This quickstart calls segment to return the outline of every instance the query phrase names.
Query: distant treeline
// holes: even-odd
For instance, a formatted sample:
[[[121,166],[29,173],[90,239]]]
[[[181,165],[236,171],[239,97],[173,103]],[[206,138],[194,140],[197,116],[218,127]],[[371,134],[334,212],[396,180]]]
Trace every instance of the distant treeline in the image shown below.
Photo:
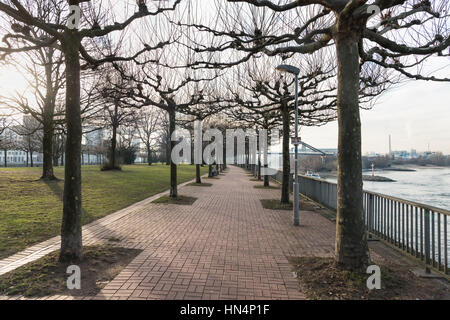
[[[444,155],[440,152],[438,152],[428,156],[422,156],[412,159],[396,159],[391,156],[368,157],[364,156],[362,160],[363,169],[371,169],[372,162],[376,168],[388,168],[392,166],[411,165],[415,165],[424,166],[428,165],[441,166],[450,166],[450,155]],[[305,171],[316,171],[320,172],[335,171],[337,170],[337,157],[328,156],[324,158],[316,156],[307,156],[301,157],[300,164],[300,170]]]
[[[372,157],[363,157],[363,169],[370,169],[373,162],[376,168],[384,168],[389,167],[393,165],[417,165],[424,166],[428,165],[441,166],[450,166],[450,155],[443,155],[440,151],[428,156],[420,156],[416,158],[410,159],[396,159],[388,155],[384,156]]]

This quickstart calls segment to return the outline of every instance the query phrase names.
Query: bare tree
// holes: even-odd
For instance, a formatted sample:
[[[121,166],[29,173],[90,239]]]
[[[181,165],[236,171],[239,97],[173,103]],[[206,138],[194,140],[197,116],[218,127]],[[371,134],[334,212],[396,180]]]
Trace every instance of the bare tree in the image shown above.
[[[213,99],[208,99],[203,91],[196,91],[196,87],[191,84],[214,80],[216,76],[209,78],[195,78],[188,76],[184,77],[172,72],[153,67],[152,70],[141,68],[142,74],[127,75],[123,74],[124,77],[133,81],[137,84],[130,92],[131,104],[138,107],[153,106],[162,109],[168,113],[169,137],[175,132],[176,126],[176,114],[181,113],[194,115],[198,114],[192,106],[205,105],[211,106],[217,101]],[[178,197],[177,186],[177,165],[172,161],[170,161],[171,169],[171,178],[170,197]],[[175,142],[170,139],[170,153],[173,149]],[[208,111],[213,112],[213,106]]]
[[[141,142],[145,146],[147,161],[148,165],[151,165],[153,161],[153,155],[155,152],[155,148],[157,144],[157,134],[161,126],[162,111],[157,108],[151,108],[145,107],[140,110],[137,114],[135,121],[135,127],[137,135]]]
[[[372,66],[390,69],[404,77],[412,79],[436,81],[450,81],[449,78],[437,78],[431,75],[422,74],[422,67],[426,59],[434,55],[445,57],[449,55],[446,51],[450,45],[450,33],[448,21],[450,2],[443,0],[376,0],[369,4],[367,0],[282,0],[278,1],[262,0],[230,0],[216,2],[220,15],[214,18],[222,23],[201,24],[190,24],[197,29],[223,38],[214,48],[191,43],[195,50],[201,52],[215,52],[221,55],[212,65],[209,61],[197,61],[195,65],[214,68],[236,65],[261,52],[269,56],[288,56],[312,53],[334,45],[337,64],[337,108],[339,132],[338,137],[338,200],[336,234],[336,263],[347,270],[364,270],[370,260],[363,217],[361,142],[360,101],[359,96],[361,81],[372,82],[371,77],[361,77],[361,70]],[[241,53],[238,59],[229,60],[229,55],[224,54],[228,49]],[[374,14],[374,8],[380,9],[381,15],[378,19],[368,19]],[[374,22],[379,22],[379,26],[373,26]]]
[[[42,137],[44,133],[43,131],[42,124],[30,115],[23,116],[22,124],[15,126],[14,130],[16,134],[20,135],[21,139],[17,143],[16,147],[21,150],[27,153],[27,166],[28,164],[28,154],[30,161],[30,166],[33,167],[34,165],[33,154],[42,150]]]
[[[292,91],[292,85],[296,79],[292,77],[287,77],[275,70],[276,65],[281,62],[265,57],[251,59],[235,68],[235,75],[228,86],[229,91],[233,94],[240,107],[236,110],[230,109],[234,118],[238,118],[250,125],[256,125],[267,130],[282,127],[283,140],[282,149],[283,167],[283,176],[281,198],[281,203],[289,203],[289,190],[290,162],[289,145],[291,126],[294,122],[293,115],[295,104],[295,95]],[[302,66],[302,72],[299,76],[299,106],[300,124],[305,126],[322,125],[336,119],[336,86],[333,80],[335,75],[335,67],[333,61],[323,55],[316,55],[304,60],[290,58],[282,62]],[[269,186],[269,178],[264,176],[264,186]],[[261,170],[259,165],[258,178],[260,179]],[[267,167],[267,161],[263,164]]]
[[[16,144],[16,139],[15,134],[12,129],[12,125],[11,121],[8,120],[9,116],[1,116],[0,121],[0,149],[3,150],[4,154],[4,167],[8,167],[7,154],[8,150],[9,150],[15,147],[17,143]]]
[[[111,139],[109,159],[109,164],[103,167],[102,170],[111,170],[120,169],[117,159],[117,148],[118,132],[122,126],[126,124],[130,125],[134,125],[135,114],[136,110],[129,104],[123,102],[127,97],[128,93],[126,91],[129,85],[127,81],[122,79],[119,73],[115,72],[112,70],[107,70],[105,80],[101,86],[97,89],[99,94],[97,96],[102,103],[100,104],[101,112],[97,118],[100,120],[101,124],[97,124],[97,126],[110,129],[111,133]]]
[[[61,54],[55,47],[40,47],[32,51],[19,52],[9,57],[8,62],[16,67],[17,71],[25,75],[24,79],[29,87],[22,92],[17,92],[15,96],[9,97],[2,97],[7,104],[21,113],[26,115],[30,115],[37,121],[42,124],[43,130],[42,138],[43,154],[43,162],[42,175],[41,179],[48,180],[55,180],[52,157],[53,155],[53,137],[57,118],[61,119],[64,114],[57,114],[56,106],[59,92],[64,87],[64,72],[63,68],[64,62]],[[8,34],[2,39],[11,46],[18,47],[26,42],[23,37],[28,37],[36,39],[45,38],[47,34],[37,27],[31,26],[24,27],[10,18],[9,24],[14,32],[21,34]],[[35,13],[37,18],[48,24],[60,24],[63,19],[63,6],[52,6],[52,11],[44,5],[36,7]],[[3,31],[7,32],[6,27]]]
[[[66,154],[63,206],[63,218],[62,223],[60,261],[76,261],[82,258],[81,213],[81,144],[82,134],[80,98],[81,94],[80,78],[81,70],[81,59],[87,60],[88,64],[97,66],[101,64],[119,60],[132,61],[136,59],[140,53],[163,47],[165,43],[158,43],[153,47],[147,44],[142,50],[128,57],[120,57],[119,51],[115,51],[112,55],[96,58],[89,54],[85,46],[88,41],[106,36],[113,32],[119,32],[125,29],[135,20],[149,16],[155,16],[169,10],[174,10],[181,0],[176,0],[174,4],[167,8],[159,7],[152,11],[148,10],[145,4],[141,4],[138,11],[132,14],[122,22],[117,22],[111,7],[102,2],[93,7],[90,0],[76,0],[44,2],[28,0],[24,1],[10,0],[0,3],[0,12],[12,18],[15,22],[14,33],[5,37],[13,37],[22,39],[26,43],[18,47],[12,47],[8,41],[7,46],[0,49],[4,56],[17,52],[31,51],[44,47],[55,47],[63,53],[65,63],[66,105],[65,113],[67,126]],[[86,12],[84,21],[78,25],[70,20],[67,27],[63,22],[56,24],[46,22],[39,18],[36,12],[42,5],[49,11],[54,10],[53,6],[63,6],[68,13],[69,4],[77,12]],[[39,38],[33,37],[28,31],[32,26],[44,31],[45,35]],[[69,17],[72,21],[77,19],[72,12]],[[103,28],[100,24],[104,24]]]
[[[122,162],[126,164],[133,164],[135,161],[138,153],[140,149],[140,141],[137,135],[137,131],[135,127],[133,121],[127,126],[125,126],[120,129],[120,137],[118,145],[118,154]]]

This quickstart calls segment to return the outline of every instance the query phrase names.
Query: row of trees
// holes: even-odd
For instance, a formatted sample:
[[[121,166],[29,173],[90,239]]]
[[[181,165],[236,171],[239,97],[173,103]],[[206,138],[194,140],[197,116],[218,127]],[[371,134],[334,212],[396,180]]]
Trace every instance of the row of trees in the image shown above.
[[[42,125],[45,168],[43,178],[52,179],[50,155],[55,128],[61,123],[65,136],[65,176],[61,252],[60,261],[79,260],[82,255],[81,220],[81,167],[80,160],[83,128],[101,126],[97,117],[101,114],[113,132],[111,142],[110,169],[116,168],[115,154],[117,128],[134,130],[127,123],[136,116],[142,122],[138,134],[151,151],[153,121],[138,113],[147,108],[162,110],[166,124],[160,137],[169,145],[165,153],[169,155],[175,144],[171,139],[177,125],[192,129],[193,120],[202,120],[221,129],[242,128],[272,130],[282,127],[283,147],[283,184],[281,202],[289,202],[289,139],[292,127],[295,95],[292,90],[293,78],[275,73],[275,66],[282,63],[299,66],[301,125],[321,125],[337,119],[339,125],[338,182],[338,203],[336,233],[336,261],[347,270],[364,269],[370,260],[363,221],[362,198],[362,173],[360,108],[372,108],[374,99],[393,84],[407,78],[435,81],[450,81],[421,74],[421,67],[427,58],[433,56],[445,57],[450,43],[450,31],[447,24],[449,1],[377,0],[372,3],[380,9],[379,25],[372,26],[370,4],[365,0],[281,0],[276,2],[267,0],[217,0],[206,3],[195,0],[177,0],[164,6],[138,1],[138,6],[123,3],[123,10],[114,10],[106,1],[68,0],[30,1],[9,0],[0,2],[0,11],[4,20],[2,58],[12,64],[14,57],[33,56],[27,69],[35,96],[31,103],[25,96],[3,99],[23,113],[33,115]],[[77,6],[83,14],[80,24],[74,28],[67,26],[68,5]],[[177,197],[177,166],[171,161],[171,197]],[[138,20],[139,26],[131,24]]]
[[[187,43],[198,51],[220,52],[213,64],[208,60],[195,63],[206,67],[222,67],[236,65],[262,54],[272,57],[302,56],[330,50],[336,65],[336,105],[338,125],[338,196],[336,234],[336,261],[342,267],[353,270],[364,270],[370,260],[363,218],[362,175],[361,135],[360,107],[364,101],[361,97],[362,87],[368,84],[370,88],[380,77],[372,75],[378,70],[384,70],[379,74],[394,74],[395,78],[434,81],[450,81],[448,78],[438,78],[423,73],[423,63],[431,56],[449,57],[448,48],[450,44],[450,30],[448,22],[450,2],[442,0],[376,0],[370,3],[366,0],[303,0],[299,1],[239,0],[216,1],[218,15],[213,18],[221,23],[185,22],[185,26],[210,36],[219,37],[214,47],[198,45],[198,41]],[[230,60],[225,53],[229,51],[241,53],[236,59]],[[369,18],[374,14],[373,5],[382,14],[368,23]],[[379,93],[368,94],[369,99]],[[387,77],[385,83],[393,82]]]
[[[157,109],[151,108],[144,108],[136,112],[119,110],[115,114],[108,104],[98,106],[102,108],[91,118],[90,127],[85,127],[82,148],[83,164],[100,163],[105,162],[105,167],[109,167],[113,155],[121,154],[121,162],[128,164],[133,162],[137,156],[143,158],[150,165],[157,160],[166,159],[166,153],[167,143],[160,138],[163,131],[165,115]],[[52,154],[44,153],[46,141],[42,123],[31,115],[24,115],[21,119],[12,121],[6,125],[6,117],[2,118],[3,123],[0,135],[0,149],[5,155],[9,151],[22,151],[26,153],[26,165],[33,167],[33,154],[42,154],[45,164],[47,160],[51,163],[43,167],[42,179],[51,180],[57,179],[54,176],[50,178],[45,176],[49,171],[53,172],[53,166],[63,165],[63,145],[66,138],[64,131],[64,122],[52,133]],[[128,112],[129,117],[122,118],[122,112]],[[114,132],[113,139],[108,139],[110,132]],[[9,166],[5,156],[3,166]]]
[[[441,166],[450,166],[450,155],[445,155],[441,152],[434,152],[427,155],[421,155],[410,159],[396,158],[390,155],[373,157],[363,157],[363,167],[367,169],[371,168],[372,162],[376,168],[384,168],[389,167],[392,165],[419,165],[424,166],[428,165]]]

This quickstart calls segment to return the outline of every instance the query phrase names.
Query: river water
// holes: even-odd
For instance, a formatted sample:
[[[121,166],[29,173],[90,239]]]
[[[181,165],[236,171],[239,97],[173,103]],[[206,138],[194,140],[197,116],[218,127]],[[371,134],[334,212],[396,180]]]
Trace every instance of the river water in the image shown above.
[[[364,190],[375,192],[429,205],[435,207],[450,210],[450,168],[440,168],[432,167],[428,168],[414,167],[415,172],[409,171],[389,171],[379,170],[375,171],[375,175],[386,177],[394,180],[397,182],[383,182],[363,181]],[[336,182],[336,179],[326,179],[330,181]],[[370,176],[370,171],[363,173]]]
[[[394,171],[376,170],[375,175],[386,177],[394,180],[397,182],[382,182],[364,181],[364,190],[371,191],[383,194],[428,205],[439,208],[450,210],[450,168],[434,167],[425,167],[415,166],[409,168],[417,171]],[[275,154],[269,156],[269,166],[274,169],[281,170],[281,155]],[[365,171],[364,175],[371,175],[371,171]],[[337,179],[329,178],[328,181],[336,182]],[[293,167],[293,161],[290,166]]]

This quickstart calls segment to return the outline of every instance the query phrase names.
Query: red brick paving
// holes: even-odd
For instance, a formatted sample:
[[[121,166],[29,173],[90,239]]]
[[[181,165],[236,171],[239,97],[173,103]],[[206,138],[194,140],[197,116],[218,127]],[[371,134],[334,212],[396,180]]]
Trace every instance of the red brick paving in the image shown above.
[[[333,255],[334,231],[333,223],[314,213],[301,211],[301,227],[293,227],[292,222],[292,211],[263,210],[259,199],[270,198],[278,198],[279,190],[266,190],[252,188],[257,182],[251,182],[245,172],[240,168],[230,167],[228,172],[218,180],[214,180],[211,188],[183,187],[181,194],[199,198],[192,206],[186,206],[151,204],[146,208],[133,213],[108,226],[115,231],[114,236],[125,240],[121,245],[145,250],[111,282],[102,291],[96,298],[107,299],[115,297],[158,299],[301,299],[305,297],[299,292],[297,280],[293,276],[287,257],[307,255],[328,256]]]
[[[298,290],[298,282],[293,276],[287,256],[333,256],[335,225],[316,213],[305,211],[300,212],[300,227],[293,227],[291,211],[263,209],[259,199],[279,198],[279,191],[252,188],[260,182],[253,182],[243,169],[229,166],[228,172],[217,180],[208,180],[214,184],[209,188],[190,186],[180,188],[181,194],[199,198],[192,206],[155,204],[147,200],[116,213],[97,223],[84,233],[85,244],[104,242],[111,237],[121,239],[119,246],[144,249],[142,253],[137,257],[97,295],[94,299],[305,299],[304,295]],[[55,238],[51,244],[56,247],[60,240]],[[64,298],[62,295],[48,298]]]

